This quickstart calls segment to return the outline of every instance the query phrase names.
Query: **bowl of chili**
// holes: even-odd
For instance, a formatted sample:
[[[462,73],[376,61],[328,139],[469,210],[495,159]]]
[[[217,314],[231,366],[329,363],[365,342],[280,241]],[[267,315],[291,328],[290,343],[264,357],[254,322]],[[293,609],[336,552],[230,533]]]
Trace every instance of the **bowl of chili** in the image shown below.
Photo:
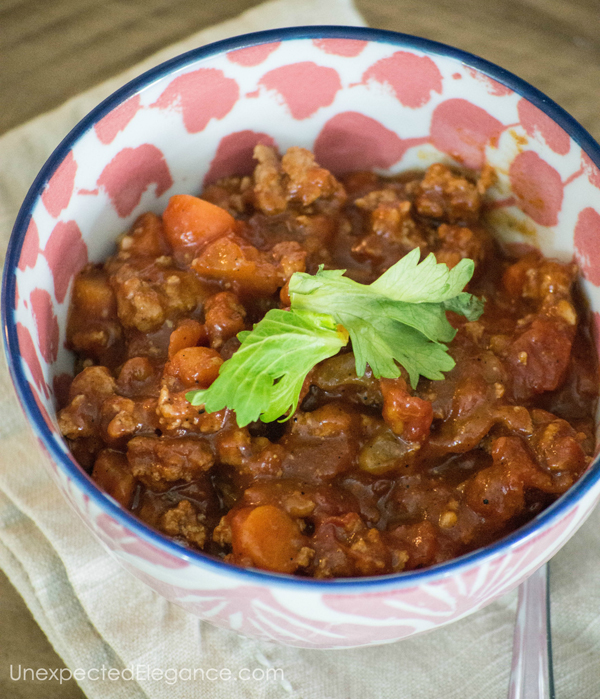
[[[306,647],[349,647],[394,641],[463,618],[518,585],[561,547],[585,520],[600,497],[596,451],[597,337],[600,215],[600,147],[569,115],[527,83],[486,61],[436,42],[383,31],[342,27],[281,29],[238,37],[192,51],[149,71],[115,93],[84,118],[57,148],[32,185],[15,224],[5,267],[2,305],[7,356],[20,402],[46,454],[50,474],[76,512],[124,567],[166,598],[203,619],[250,636]],[[261,380],[255,364],[241,364],[253,342],[272,345],[268,365],[284,363],[264,394],[238,397]],[[372,350],[390,330],[399,303],[414,304],[395,322],[391,356]],[[399,264],[408,280],[402,288],[384,283]],[[363,306],[378,334],[353,320]],[[296,357],[309,357],[301,372]]]

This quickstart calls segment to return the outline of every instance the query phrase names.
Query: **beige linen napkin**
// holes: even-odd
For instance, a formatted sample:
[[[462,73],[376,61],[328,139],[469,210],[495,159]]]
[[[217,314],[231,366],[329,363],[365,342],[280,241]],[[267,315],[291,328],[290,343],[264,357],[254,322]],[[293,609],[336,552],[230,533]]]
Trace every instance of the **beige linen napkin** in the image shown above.
[[[18,408],[3,359],[0,365],[0,566],[20,592],[37,621],[69,668],[86,674],[79,682],[89,699],[166,699],[171,697],[329,699],[406,699],[502,699],[507,693],[516,596],[514,592],[471,617],[436,632],[388,646],[342,651],[320,651],[295,649],[249,640],[205,624],[170,604],[119,567],[78,520],[42,468],[40,453]],[[53,148],[75,123],[114,89],[150,66],[196,46],[239,33],[294,24],[363,24],[350,0],[278,0],[260,6],[227,23],[208,29],[163,51],[142,64],[73,99],[59,109],[35,119],[0,138],[0,250],[3,258],[10,229],[28,186]],[[557,690],[560,698],[598,699],[600,691],[600,513],[596,512],[575,538],[552,562],[553,617]],[[186,679],[195,669],[204,671],[195,681]],[[148,677],[152,671],[164,673],[162,680]],[[182,670],[175,685],[172,674]],[[255,671],[255,679],[238,679],[244,677]],[[108,669],[118,678],[109,680]]]

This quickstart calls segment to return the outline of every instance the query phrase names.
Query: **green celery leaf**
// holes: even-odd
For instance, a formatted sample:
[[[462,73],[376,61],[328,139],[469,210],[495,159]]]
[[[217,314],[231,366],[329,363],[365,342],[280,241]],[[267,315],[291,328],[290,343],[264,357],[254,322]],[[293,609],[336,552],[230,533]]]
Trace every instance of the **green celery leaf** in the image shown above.
[[[370,286],[373,290],[394,300],[415,303],[431,302],[438,303],[454,297],[461,293],[473,274],[474,268],[473,260],[466,258],[462,260],[451,270],[443,263],[438,263],[432,252],[419,264],[420,250],[415,248],[391,267]]]
[[[444,306],[445,310],[454,311],[454,312],[464,316],[470,321],[477,321],[483,312],[484,306],[483,301],[473,295],[464,292],[459,294],[455,297],[444,302]]]
[[[447,309],[462,314],[470,320],[478,319],[484,309],[482,302],[462,290],[471,277],[474,269],[472,260],[464,259],[450,271],[445,264],[437,263],[432,253],[419,264],[419,250],[413,250],[370,285],[363,285],[343,276],[340,270],[328,271],[321,269],[313,276],[302,273],[295,273],[290,280],[291,309],[329,314],[350,333],[356,361],[356,375],[364,375],[367,362],[376,377],[397,377],[400,372],[395,362],[399,362],[409,373],[411,383],[415,388],[420,375],[434,379],[444,378],[442,372],[452,368],[454,363],[447,353],[447,343],[453,339],[456,333],[446,316]]]
[[[195,405],[203,405],[208,413],[227,407],[235,411],[238,424],[243,426],[260,418],[266,422],[294,413],[306,375],[319,362],[336,354],[351,338],[355,359],[357,376],[364,375],[368,363],[376,377],[397,378],[403,366],[408,374],[412,386],[416,388],[420,375],[437,381],[455,365],[446,345],[457,333],[445,316],[448,310],[475,321],[483,311],[483,302],[462,290],[473,274],[473,260],[464,259],[450,271],[446,265],[438,263],[432,253],[420,263],[420,251],[416,249],[400,260],[371,285],[360,284],[344,276],[344,270],[325,270],[321,267],[315,275],[295,272],[290,281],[291,311],[271,309],[252,330],[239,333],[240,349],[222,366],[217,380],[206,390],[189,392],[186,396]]]
[[[330,315],[311,312],[294,312],[272,309],[265,316],[253,329],[237,334],[242,344],[232,357],[223,364],[218,377],[208,389],[186,393],[186,397],[194,405],[204,405],[205,410],[210,413],[227,407],[235,411],[238,425],[242,427],[260,418],[267,423],[296,410],[302,385],[308,373],[317,363],[338,353],[348,340],[347,333],[337,327]]]

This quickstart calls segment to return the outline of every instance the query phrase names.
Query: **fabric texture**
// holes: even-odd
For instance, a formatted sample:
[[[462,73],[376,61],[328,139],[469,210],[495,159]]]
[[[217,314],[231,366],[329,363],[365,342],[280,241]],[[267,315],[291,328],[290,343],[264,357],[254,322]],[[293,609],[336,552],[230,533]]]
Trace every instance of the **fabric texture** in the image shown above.
[[[384,699],[498,699],[507,695],[516,595],[514,592],[466,619],[426,635],[385,646],[341,651],[301,650],[250,640],[206,624],[167,602],[122,569],[83,526],[45,472],[37,442],[31,434],[14,395],[3,357],[0,367],[0,564],[60,656],[70,669],[133,668],[138,679],[82,679],[79,684],[90,699],[166,699],[172,697],[330,699],[377,697]],[[58,109],[33,120],[0,138],[0,249],[3,258],[12,225],[29,184],[56,144],[91,108],[125,82],[149,67],[197,46],[248,31],[300,24],[365,24],[349,0],[277,0],[258,7],[229,22],[204,31],[161,52],[128,71],[72,99]],[[600,570],[600,511],[596,511],[580,532],[551,562],[551,581],[556,694],[562,698],[596,699],[600,693]],[[185,678],[196,669],[228,670],[235,679]],[[166,676],[160,681],[144,675],[154,669],[166,671],[183,670],[176,685]],[[259,670],[265,679],[238,679],[240,669]],[[265,677],[267,669],[280,671],[275,679]]]

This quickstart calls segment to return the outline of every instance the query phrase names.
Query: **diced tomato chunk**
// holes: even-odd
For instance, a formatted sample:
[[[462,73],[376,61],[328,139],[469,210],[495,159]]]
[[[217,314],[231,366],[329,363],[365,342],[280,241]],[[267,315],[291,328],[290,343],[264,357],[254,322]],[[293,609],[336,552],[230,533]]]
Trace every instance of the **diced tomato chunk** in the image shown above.
[[[423,441],[429,434],[433,418],[433,411],[431,402],[409,394],[406,387],[406,382],[402,379],[381,379],[381,387],[384,400],[383,411],[383,418],[390,426],[393,432],[409,441]]]
[[[528,328],[512,344],[509,350],[507,359],[511,369],[514,398],[518,401],[524,401],[536,394],[555,390],[564,379],[569,362],[575,329],[558,318],[536,317]]]

